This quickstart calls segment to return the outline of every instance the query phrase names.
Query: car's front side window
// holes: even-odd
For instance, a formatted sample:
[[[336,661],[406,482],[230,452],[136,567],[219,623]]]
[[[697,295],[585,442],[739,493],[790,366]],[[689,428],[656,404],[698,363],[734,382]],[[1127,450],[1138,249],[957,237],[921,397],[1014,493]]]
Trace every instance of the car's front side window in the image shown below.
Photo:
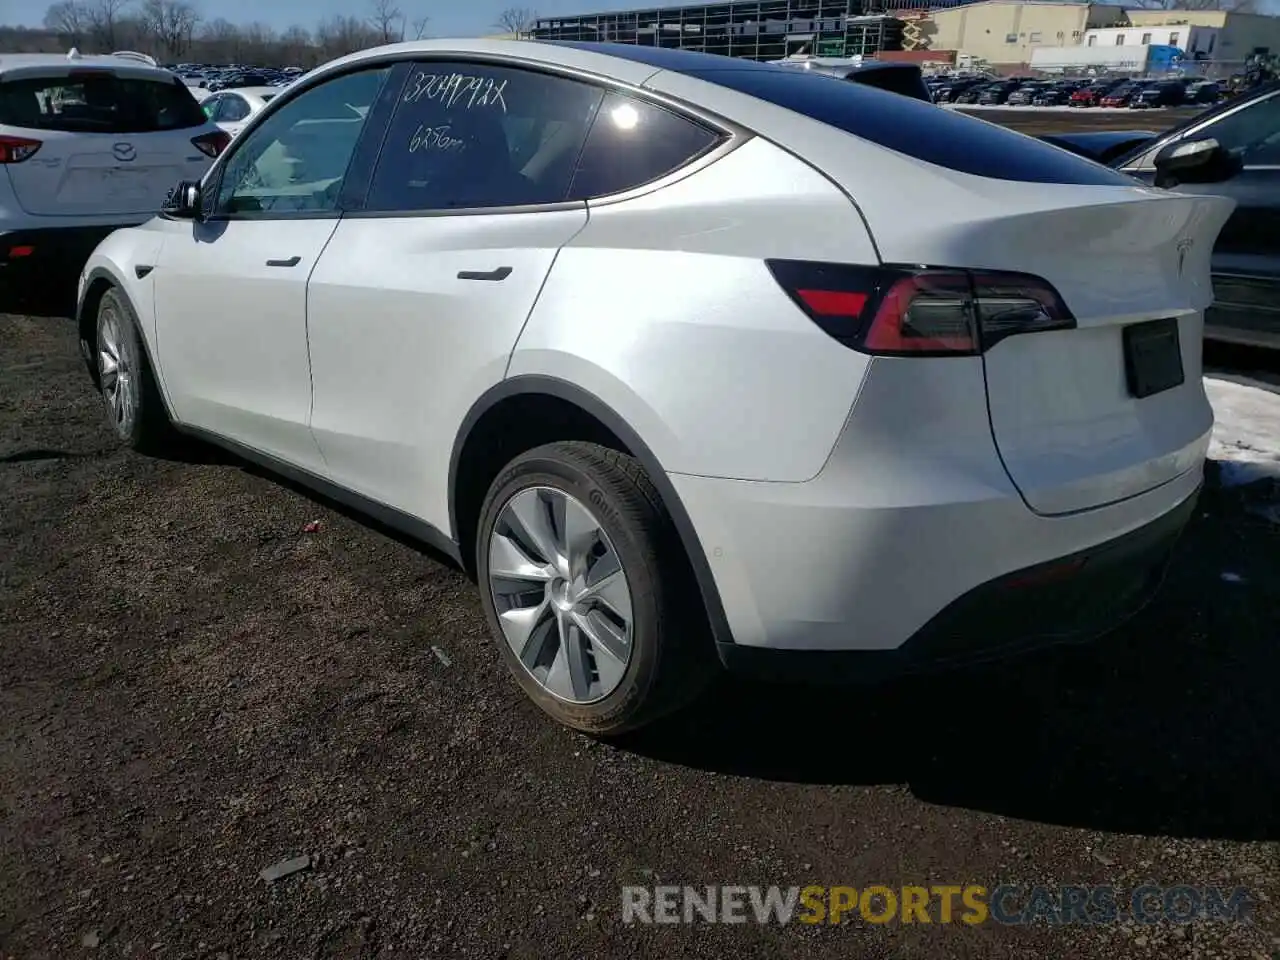
[[[503,207],[564,202],[576,163],[604,90],[574,79],[526,70],[478,63],[432,61],[413,64],[392,115],[365,204],[366,211],[391,212]]]
[[[380,67],[341,75],[310,88],[282,106],[238,143],[221,170],[214,215],[228,216],[274,216],[302,213],[314,214],[336,211],[346,172],[370,110],[390,70]]]
[[[1245,165],[1269,165],[1280,164],[1280,92],[1228,114],[1194,134],[1197,138],[1210,137],[1227,149],[1237,153]]]

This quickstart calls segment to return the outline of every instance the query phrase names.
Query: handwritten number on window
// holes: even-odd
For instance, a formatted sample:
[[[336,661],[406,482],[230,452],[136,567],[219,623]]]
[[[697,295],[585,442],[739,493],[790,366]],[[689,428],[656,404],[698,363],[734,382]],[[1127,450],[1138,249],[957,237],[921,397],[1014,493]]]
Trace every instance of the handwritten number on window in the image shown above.
[[[421,151],[436,150],[444,152],[459,152],[466,146],[463,140],[449,135],[450,126],[446,125],[435,127],[428,127],[424,125],[419,125],[409,141],[409,152],[413,153]]]
[[[434,101],[450,108],[458,106],[468,110],[479,108],[492,108],[507,112],[504,95],[508,80],[496,81],[490,78],[453,73],[449,74],[432,74],[419,71],[414,76],[402,99],[403,103],[417,103],[423,101]]]

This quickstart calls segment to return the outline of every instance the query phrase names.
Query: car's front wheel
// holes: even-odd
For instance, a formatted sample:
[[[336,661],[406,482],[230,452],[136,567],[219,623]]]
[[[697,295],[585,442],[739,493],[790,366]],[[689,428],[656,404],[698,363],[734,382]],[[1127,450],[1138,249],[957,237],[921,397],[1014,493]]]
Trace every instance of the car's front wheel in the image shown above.
[[[127,300],[114,288],[103,295],[97,313],[95,354],[97,378],[110,423],[118,437],[137,451],[153,452],[166,446],[173,439],[173,429],[143,346],[135,315]]]
[[[662,501],[640,465],[622,453],[590,443],[561,441],[528,451],[511,462],[492,485],[481,511],[477,540],[477,567],[483,603],[504,659],[523,689],[541,708],[565,725],[597,735],[615,735],[644,725],[686,704],[714,671],[711,645],[682,550]]]

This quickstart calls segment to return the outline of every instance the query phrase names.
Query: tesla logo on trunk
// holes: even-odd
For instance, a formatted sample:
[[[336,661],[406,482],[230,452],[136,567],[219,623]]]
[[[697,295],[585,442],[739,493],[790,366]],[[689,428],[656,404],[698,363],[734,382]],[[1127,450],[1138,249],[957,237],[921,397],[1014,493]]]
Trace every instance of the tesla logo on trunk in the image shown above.
[[[113,145],[112,151],[114,156],[118,161],[125,162],[134,160],[136,156],[136,150],[133,144],[126,142],[120,142]]]
[[[1193,240],[1189,238],[1184,238],[1178,242],[1177,246],[1178,256],[1178,270],[1180,277],[1184,272],[1185,263],[1188,252],[1192,249],[1193,244]]]

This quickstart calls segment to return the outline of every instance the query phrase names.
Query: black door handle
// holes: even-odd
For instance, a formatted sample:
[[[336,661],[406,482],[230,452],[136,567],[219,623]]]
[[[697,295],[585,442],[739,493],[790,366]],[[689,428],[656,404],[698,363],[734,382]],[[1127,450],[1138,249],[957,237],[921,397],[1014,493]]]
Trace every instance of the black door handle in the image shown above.
[[[271,259],[266,261],[266,265],[270,267],[293,267],[298,265],[301,261],[301,257],[296,255],[287,259]]]
[[[513,272],[511,267],[507,266],[503,266],[491,271],[460,271],[457,275],[458,279],[465,280],[488,281],[503,281]]]

